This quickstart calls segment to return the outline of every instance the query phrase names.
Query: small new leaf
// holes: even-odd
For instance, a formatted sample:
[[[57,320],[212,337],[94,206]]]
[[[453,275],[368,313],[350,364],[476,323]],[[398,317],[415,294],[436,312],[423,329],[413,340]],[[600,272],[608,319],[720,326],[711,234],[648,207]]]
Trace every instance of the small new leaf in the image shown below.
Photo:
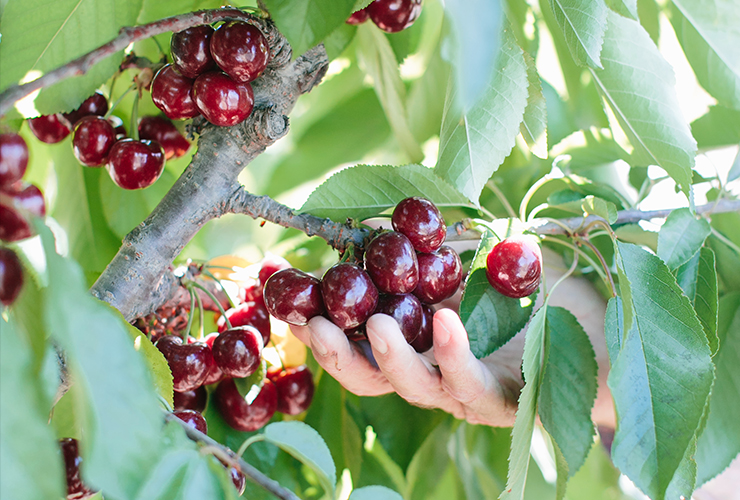
[[[689,261],[699,250],[711,232],[711,227],[706,219],[695,217],[687,207],[671,211],[659,233],[657,251],[658,255],[672,271]]]

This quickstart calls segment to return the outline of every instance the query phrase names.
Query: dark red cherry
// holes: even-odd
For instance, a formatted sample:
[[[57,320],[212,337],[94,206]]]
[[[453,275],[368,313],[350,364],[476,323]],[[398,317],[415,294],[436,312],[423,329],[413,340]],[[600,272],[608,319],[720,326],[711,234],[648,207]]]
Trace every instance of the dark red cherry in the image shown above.
[[[93,167],[105,163],[108,154],[113,145],[116,141],[116,133],[114,128],[110,122],[102,117],[93,115],[82,118],[76,127],[72,143],[75,156],[82,165]]]
[[[1,203],[0,201],[0,241],[13,242],[28,238],[34,234],[29,223],[25,218],[21,216],[19,212],[12,208]]]
[[[429,304],[436,304],[454,295],[459,287],[462,280],[462,264],[458,253],[448,246],[443,246],[435,253],[421,253],[417,255],[419,266],[419,282],[413,293],[421,302]]]
[[[378,235],[368,244],[365,254],[365,267],[367,272],[380,292],[392,294],[399,294],[410,293],[416,288],[419,278],[419,271],[416,253],[409,239],[399,232],[392,231]]]
[[[531,236],[518,235],[507,238],[496,244],[487,257],[486,266],[487,279],[493,288],[503,295],[514,298],[521,298],[532,294],[539,286],[542,267],[542,255],[537,239]]]
[[[204,417],[200,412],[188,409],[184,410],[173,411],[173,415],[177,417],[184,422],[190,427],[195,429],[205,434],[207,433],[207,423]]]
[[[366,8],[368,12],[370,19],[382,30],[389,33],[395,33],[410,27],[418,17],[421,11],[422,5],[422,0],[376,0]]]
[[[392,217],[392,224],[394,229],[408,237],[417,251],[427,253],[437,251],[446,238],[446,227],[443,217],[435,205],[429,200],[417,197],[403,199],[395,208]]]
[[[222,25],[212,34],[210,46],[211,55],[221,69],[235,80],[244,83],[250,82],[257,78],[265,69],[269,58],[269,48],[267,40],[258,28],[250,24],[240,21],[232,21]]]
[[[201,343],[183,344],[180,337],[172,335],[166,335],[158,340],[155,345],[161,351],[168,363],[172,372],[174,390],[180,392],[193,390],[203,385],[210,368],[212,361],[211,351],[206,345]]]
[[[108,110],[108,101],[101,93],[97,92],[89,97],[74,111],[63,115],[74,129],[79,121],[83,118],[89,116],[104,116]]]
[[[410,344],[415,350],[416,352],[423,353],[432,348],[433,344],[433,322],[434,310],[428,305],[422,303],[422,323],[419,334],[415,340]]]
[[[152,81],[151,88],[151,96],[154,103],[169,118],[174,120],[179,119],[187,119],[192,118],[198,115],[199,111],[194,101],[192,92],[193,84],[193,80],[178,73],[172,65],[168,64],[159,70]]]
[[[214,340],[212,350],[215,361],[227,377],[242,378],[249,376],[257,370],[260,365],[263,346],[261,333],[255,328],[250,326],[240,326],[223,332]]]
[[[416,297],[411,294],[406,294],[402,295],[380,295],[375,313],[381,313],[393,317],[396,321],[407,342],[412,343],[419,335],[422,324],[422,311],[421,304]]]
[[[175,67],[183,75],[189,78],[193,79],[216,66],[210,52],[210,43],[211,37],[214,31],[210,25],[199,25],[173,34],[171,38],[171,53]]]
[[[15,301],[19,294],[23,285],[23,277],[22,266],[20,260],[14,251],[8,248],[0,247],[0,302],[5,306],[9,306]]]
[[[64,438],[59,440],[59,444],[64,462],[66,474],[67,494],[66,499],[80,500],[90,498],[96,493],[88,488],[83,482],[81,476],[80,467],[83,460],[79,455],[78,443],[76,439],[70,438]]]
[[[233,327],[242,326],[251,326],[257,329],[262,336],[264,346],[269,342],[271,331],[271,326],[268,311],[263,302],[245,302],[236,307],[226,311],[226,316]],[[224,317],[220,317],[217,323],[219,333],[226,331],[227,327]]]
[[[140,121],[138,127],[140,139],[152,140],[157,142],[163,147],[166,159],[182,157],[188,151],[190,144],[171,121],[169,119],[157,116],[145,116]]]
[[[305,364],[300,366],[268,372],[268,377],[275,385],[277,392],[277,411],[285,414],[294,415],[299,414],[308,409],[312,400],[314,392],[314,382],[311,372]]]
[[[269,253],[261,260],[261,265],[259,273],[259,281],[263,284],[274,274],[279,271],[286,269],[291,268],[290,264],[285,258]]]
[[[268,279],[264,286],[263,297],[266,308],[271,315],[280,320],[295,325],[305,325],[312,318],[325,312],[321,289],[321,282],[316,278],[295,268],[289,268],[277,272]]]
[[[33,231],[27,216],[32,215],[40,217],[45,216],[45,205],[42,193],[35,185],[17,182],[4,191],[0,191],[0,240],[9,241],[17,241],[33,236]]]
[[[254,98],[250,83],[238,83],[227,75],[217,71],[202,74],[196,79],[193,85],[193,92],[194,100],[198,109],[209,122],[218,126],[233,126],[243,121],[251,114],[254,104]]]
[[[241,471],[234,467],[229,467],[229,473],[233,483],[238,493],[238,496],[242,496],[245,490],[246,486],[246,478]]]
[[[193,410],[202,413],[206,407],[207,399],[207,390],[202,386],[192,390],[180,392],[174,391],[174,404],[173,406],[174,410]]]
[[[366,321],[375,310],[378,300],[378,291],[368,274],[356,265],[348,263],[340,263],[328,269],[322,279],[321,288],[325,308],[331,319],[338,327],[344,330],[353,328]]]
[[[130,190],[148,187],[158,179],[163,171],[165,163],[165,156],[162,147],[156,141],[146,140],[136,141],[129,138],[116,142],[111,149],[106,167],[112,179],[119,187]]]
[[[239,289],[238,297],[241,302],[260,302],[264,304],[263,295],[263,284],[256,280],[251,280],[250,278],[250,283],[243,287]]]
[[[347,19],[346,23],[352,25],[357,25],[361,24],[365,22],[369,19],[369,14],[366,8],[355,12]]]
[[[217,383],[226,378],[223,372],[214,359],[210,367],[209,372],[203,384],[204,385],[211,385]],[[212,350],[214,341],[220,334],[217,332],[213,332],[205,337],[202,341]]]
[[[58,114],[46,115],[28,120],[29,127],[36,138],[45,143],[50,144],[54,144],[60,142],[70,134],[71,130],[71,124],[61,114],[57,113]]]
[[[273,383],[266,379],[260,392],[252,402],[248,403],[245,398],[239,394],[233,379],[226,379],[219,384],[214,394],[216,404],[224,419],[232,428],[245,432],[255,431],[267,424],[274,414],[277,407],[277,392]]]
[[[0,134],[0,189],[4,189],[22,178],[26,171],[29,157],[27,145],[25,141],[19,134],[11,133]]]
[[[367,324],[363,323],[356,327],[349,329],[343,330],[348,339],[354,341],[358,341],[363,339],[367,339],[366,325]]]

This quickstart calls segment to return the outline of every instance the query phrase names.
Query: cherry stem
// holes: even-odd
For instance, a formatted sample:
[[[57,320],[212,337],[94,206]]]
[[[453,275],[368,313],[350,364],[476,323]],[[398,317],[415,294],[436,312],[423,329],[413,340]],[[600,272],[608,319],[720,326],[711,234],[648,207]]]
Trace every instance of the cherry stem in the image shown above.
[[[548,236],[544,236],[543,239],[545,241],[558,244],[566,247],[572,250],[576,253],[580,253],[589,264],[599,276],[602,279],[606,282],[608,281],[608,278],[604,275],[600,265],[595,262],[590,256],[581,249],[569,242],[561,240],[557,238]]]
[[[577,267],[579,258],[580,252],[574,252],[574,258],[572,263],[568,271],[560,277],[545,295],[545,306],[549,301],[549,299],[555,290],[563,281],[571,276]]]
[[[139,105],[140,91],[137,91],[134,97],[134,100],[132,108],[130,128],[130,134],[133,140],[137,141],[139,140],[138,121],[138,109]]]
[[[613,297],[617,296],[615,284],[610,270],[602,254],[590,240],[586,237],[577,237],[577,241],[579,241],[586,245],[598,258],[604,271],[608,279],[606,284],[608,284]]]
[[[183,343],[187,343],[187,337],[190,333],[192,327],[195,310],[194,312],[197,294],[190,285],[187,287],[190,297],[190,307],[187,325],[184,331],[183,339]]]
[[[249,438],[244,441],[236,453],[237,457],[241,457],[248,447],[257,442],[264,441],[265,439],[264,434],[257,434]]]
[[[219,287],[223,292],[227,299],[231,308],[236,308],[235,304],[231,297],[227,292],[220,280],[214,276],[212,272],[205,266],[201,269],[201,273],[210,278],[217,283]],[[225,269],[230,269],[232,268],[227,268],[220,266],[216,266]]]
[[[105,115],[104,118],[109,119],[112,114],[120,103],[130,92],[136,88],[133,84],[113,103]],[[111,87],[111,91],[112,93],[112,89]]]
[[[507,199],[504,194],[496,184],[494,180],[492,179],[486,183],[486,187],[490,189],[501,203],[509,216],[509,217],[513,218],[517,218],[517,214]]]
[[[214,302],[218,308],[225,321],[226,325],[229,330],[233,329],[232,325],[228,318],[224,309],[221,305],[218,299],[214,296],[212,292],[202,285],[194,281],[190,283],[194,286],[197,287],[205,292]]]

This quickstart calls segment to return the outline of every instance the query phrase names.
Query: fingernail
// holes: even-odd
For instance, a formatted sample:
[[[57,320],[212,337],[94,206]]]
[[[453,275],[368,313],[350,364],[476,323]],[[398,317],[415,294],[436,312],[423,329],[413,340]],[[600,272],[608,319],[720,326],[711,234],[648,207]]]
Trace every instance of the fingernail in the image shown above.
[[[311,343],[312,347],[318,354],[322,356],[326,356],[328,352],[328,348],[320,341],[318,336],[312,332],[311,337]]]
[[[384,339],[379,336],[375,335],[374,339],[371,343],[372,349],[382,354],[386,354],[388,351],[388,346]]]
[[[450,343],[452,335],[451,335],[450,331],[446,328],[442,322],[438,322],[435,326],[436,327],[433,333],[434,339],[434,344],[441,347],[445,346]]]

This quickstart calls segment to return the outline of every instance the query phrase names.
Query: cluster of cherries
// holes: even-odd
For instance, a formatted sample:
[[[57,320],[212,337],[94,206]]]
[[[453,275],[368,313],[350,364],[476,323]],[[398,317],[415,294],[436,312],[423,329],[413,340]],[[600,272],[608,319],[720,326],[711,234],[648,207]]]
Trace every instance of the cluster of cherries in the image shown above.
[[[364,23],[369,19],[382,30],[389,33],[395,33],[403,30],[411,26],[421,13],[422,4],[422,0],[375,0],[365,8],[358,11],[354,12],[346,22],[349,24],[356,25]]]
[[[276,272],[264,285],[264,300],[268,311],[277,318],[293,325],[304,325],[313,317],[323,315],[343,330],[351,340],[365,339],[365,322],[372,314],[381,313],[394,317],[408,343],[418,352],[424,352],[432,347],[432,319],[434,312],[432,306],[454,295],[460,285],[463,273],[461,261],[455,249],[443,245],[446,235],[446,225],[437,207],[429,200],[417,196],[402,200],[395,208],[391,218],[394,231],[381,232],[366,246],[363,266],[343,261],[328,269],[321,280],[297,269],[291,268]]]

